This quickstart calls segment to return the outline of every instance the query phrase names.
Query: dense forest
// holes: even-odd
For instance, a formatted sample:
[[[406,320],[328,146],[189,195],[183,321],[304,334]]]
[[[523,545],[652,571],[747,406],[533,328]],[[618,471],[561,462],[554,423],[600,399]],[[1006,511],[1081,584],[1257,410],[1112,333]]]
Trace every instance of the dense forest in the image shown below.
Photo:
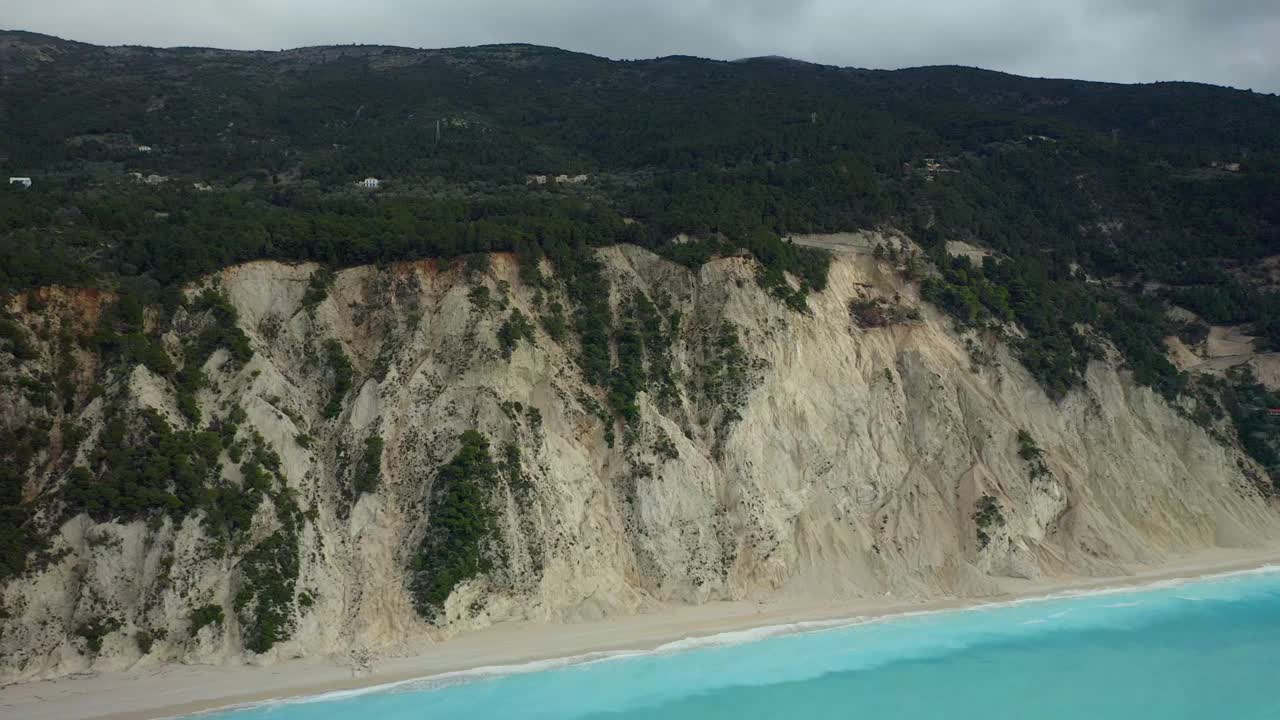
[[[1266,346],[1280,347],[1280,299],[1259,261],[1280,249],[1280,97],[1181,82],[1134,86],[1024,78],[959,66],[877,71],[822,66],[774,58],[724,62],[685,57],[619,62],[547,48],[517,45],[440,50],[342,45],[273,52],[97,47],[24,32],[0,33],[0,156],[10,175],[33,178],[33,185],[0,188],[0,292],[16,292],[48,283],[111,288],[141,304],[177,302],[176,285],[228,264],[263,258],[318,261],[331,267],[502,250],[552,261],[568,280],[585,371],[605,385],[617,332],[598,305],[599,280],[581,247],[625,242],[643,245],[689,266],[744,248],[761,262],[760,282],[801,313],[809,290],[824,287],[826,258],[784,240],[787,234],[883,227],[902,229],[924,249],[930,270],[921,276],[928,298],[971,327],[1017,324],[1020,356],[1052,396],[1061,397],[1079,383],[1102,338],[1119,349],[1139,380],[1172,398],[1188,391],[1188,380],[1166,359],[1162,338],[1198,329],[1174,326],[1164,311],[1174,303],[1213,323],[1251,324]],[[994,252],[981,266],[945,252],[950,240],[964,240]],[[619,380],[614,404],[625,411],[631,391]],[[365,176],[381,180],[377,191],[357,186]],[[680,233],[696,242],[672,244]]]

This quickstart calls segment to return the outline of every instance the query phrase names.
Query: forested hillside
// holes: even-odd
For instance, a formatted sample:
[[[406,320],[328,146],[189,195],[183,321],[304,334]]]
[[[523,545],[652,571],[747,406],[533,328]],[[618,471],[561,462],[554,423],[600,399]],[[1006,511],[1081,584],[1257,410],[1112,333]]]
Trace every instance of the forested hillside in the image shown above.
[[[252,259],[312,260],[335,266],[512,249],[526,259],[547,255],[590,296],[594,280],[580,246],[635,242],[690,265],[742,247],[766,266],[761,281],[797,309],[825,280],[825,258],[779,240],[787,234],[879,227],[900,228],[922,245],[936,269],[925,282],[929,298],[973,326],[1017,323],[1023,360],[1054,397],[1077,385],[1094,347],[1085,326],[1117,345],[1141,381],[1172,397],[1186,390],[1185,380],[1164,357],[1163,336],[1203,329],[1172,327],[1163,312],[1171,301],[1214,323],[1253,323],[1268,345],[1280,345],[1280,296],[1269,291],[1270,276],[1249,272],[1280,245],[1280,97],[1185,83],[1132,86],[1023,78],[969,68],[935,67],[888,72],[829,67],[771,58],[727,63],[685,57],[619,62],[547,48],[517,45],[441,50],[346,45],[272,52],[98,47],[27,33],[0,34],[0,151],[10,175],[33,177],[34,187],[7,186],[0,196],[0,287],[11,292],[53,283],[118,289],[143,303],[176,302],[166,289],[212,270]],[[980,267],[943,250],[952,239],[995,251]],[[356,187],[365,176],[382,181],[376,192]],[[671,244],[682,233],[696,242]]]

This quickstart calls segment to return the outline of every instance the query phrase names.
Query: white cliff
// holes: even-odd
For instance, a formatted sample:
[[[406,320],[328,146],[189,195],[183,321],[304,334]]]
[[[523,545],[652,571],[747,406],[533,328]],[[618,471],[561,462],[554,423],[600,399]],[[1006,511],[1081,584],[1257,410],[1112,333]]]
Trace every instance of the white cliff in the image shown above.
[[[306,514],[297,533],[298,569],[290,637],[259,656],[244,650],[233,605],[241,578],[238,552],[217,553],[198,517],[96,525],[84,515],[60,525],[51,563],[3,587],[0,681],[160,663],[266,662],[299,655],[408,652],[425,640],[516,618],[560,623],[635,612],[664,603],[789,596],[870,597],[981,596],[999,591],[1003,578],[1113,574],[1203,547],[1256,545],[1278,535],[1280,516],[1246,476],[1252,460],[1218,441],[1113,364],[1095,360],[1082,387],[1055,403],[999,342],[965,340],[939,311],[919,302],[916,288],[869,255],[836,255],[826,290],[810,295],[808,316],[791,311],[756,284],[753,260],[726,257],[692,272],[633,246],[599,249],[619,312],[633,291],[667,299],[680,318],[669,360],[678,391],[672,401],[641,393],[639,421],[628,427],[601,419],[604,391],[583,380],[572,339],[557,344],[541,327],[504,359],[494,335],[513,307],[535,320],[542,312],[510,256],[494,256],[490,273],[471,279],[430,262],[342,270],[324,301],[305,309],[302,300],[315,266],[260,262],[227,269],[214,279],[238,311],[255,356],[234,371],[221,350],[205,366],[211,384],[198,397],[205,418],[223,418],[237,406],[281,459],[280,475]],[[457,434],[468,429],[519,447],[528,488],[504,487],[494,498],[504,556],[492,570],[458,586],[433,624],[417,615],[405,580],[412,553],[431,522],[427,500],[438,467],[457,451]],[[741,375],[717,402],[696,390],[726,322],[737,330]],[[176,429],[185,426],[169,382],[139,367],[116,373],[133,403],[159,410]],[[335,419],[323,417],[330,390],[321,347],[337,339],[354,366],[354,384]],[[848,301],[859,296],[918,307],[922,318],[864,330],[851,320]],[[347,479],[367,437],[384,439],[377,492],[354,497]],[[74,629],[95,617],[118,619],[95,654]],[[282,522],[265,502],[255,516],[246,547],[271,535]],[[226,619],[190,634],[191,611],[209,604],[224,608]],[[1019,455],[1018,430],[1025,430],[1042,450],[1043,471]],[[489,286],[494,303],[479,311],[467,297],[474,284]],[[102,411],[97,400],[82,413],[92,447]],[[31,492],[49,492],[64,480],[55,473],[35,474]],[[135,636],[143,629],[157,637],[144,657]],[[239,472],[224,452],[224,478],[239,483]]]

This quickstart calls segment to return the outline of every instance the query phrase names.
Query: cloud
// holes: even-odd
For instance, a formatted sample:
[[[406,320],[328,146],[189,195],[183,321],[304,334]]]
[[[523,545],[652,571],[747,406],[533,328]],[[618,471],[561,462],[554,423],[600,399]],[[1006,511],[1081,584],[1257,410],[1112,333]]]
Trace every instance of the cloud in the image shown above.
[[[621,59],[683,54],[728,59],[773,53],[827,64],[890,68],[936,64],[965,64],[1029,75],[1129,82],[1190,80],[1280,92],[1280,1],[1269,0],[931,0],[895,3],[861,0],[521,0],[117,0],[0,0],[0,18],[11,27],[103,44],[192,45],[263,49],[358,42],[433,47],[528,41]]]

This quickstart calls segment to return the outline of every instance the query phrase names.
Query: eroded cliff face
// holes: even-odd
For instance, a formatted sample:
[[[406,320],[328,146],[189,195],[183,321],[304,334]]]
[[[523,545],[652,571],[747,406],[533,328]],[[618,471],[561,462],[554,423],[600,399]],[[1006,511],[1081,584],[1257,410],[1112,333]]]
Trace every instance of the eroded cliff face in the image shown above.
[[[1000,344],[962,337],[887,266],[866,255],[837,255],[826,291],[809,296],[809,315],[792,312],[757,285],[752,260],[727,257],[691,271],[630,246],[599,250],[616,312],[625,316],[637,291],[656,303],[670,353],[649,358],[669,368],[670,387],[640,393],[635,422],[613,420],[604,391],[583,379],[572,331],[557,343],[537,321],[563,293],[525,287],[512,257],[494,256],[490,270],[472,278],[429,262],[341,271],[322,301],[303,307],[314,266],[254,262],[211,277],[234,306],[254,353],[243,365],[217,350],[203,367],[209,383],[197,396],[203,424],[216,423],[243,409],[237,438],[257,433],[280,460],[273,492],[296,503],[297,516],[263,502],[237,543],[216,543],[200,514],[96,525],[86,514],[59,523],[47,561],[3,588],[0,680],[165,662],[213,663],[242,658],[260,662],[299,655],[410,652],[425,639],[507,620],[572,621],[637,611],[663,603],[788,596],[979,596],[999,591],[1002,577],[1115,573],[1202,547],[1258,544],[1280,530],[1274,510],[1246,477],[1252,461],[1218,441],[1107,362],[1092,363],[1086,387],[1055,404]],[[496,527],[489,570],[458,585],[432,623],[416,612],[409,585],[415,550],[432,527],[432,485],[469,428],[484,434],[493,449],[518,447],[520,482],[503,481],[490,492]],[[173,428],[188,428],[172,383],[140,366],[116,368],[109,387],[78,414],[87,436],[75,456],[83,462],[103,439],[105,405],[112,392],[131,408],[155,408]],[[240,618],[248,576],[264,567],[258,548],[274,536],[288,541],[265,567],[297,578],[277,590],[284,636],[261,655],[247,650]],[[54,497],[68,474],[57,431],[30,474],[28,495]],[[498,333],[515,308],[534,320],[534,334],[504,357]],[[359,493],[354,485],[370,437],[382,439],[375,491]],[[888,324],[864,328],[850,316],[849,301],[881,299]],[[329,340],[336,340],[352,365],[350,389],[336,397]],[[232,487],[246,482],[243,466],[222,449],[217,473]],[[175,353],[200,318],[177,317],[165,344]],[[54,293],[27,321],[63,312],[70,296]],[[37,412],[15,393],[3,408],[14,423]],[[224,617],[192,632],[193,612],[211,607]],[[487,308],[475,301],[478,284],[490,290]]]

